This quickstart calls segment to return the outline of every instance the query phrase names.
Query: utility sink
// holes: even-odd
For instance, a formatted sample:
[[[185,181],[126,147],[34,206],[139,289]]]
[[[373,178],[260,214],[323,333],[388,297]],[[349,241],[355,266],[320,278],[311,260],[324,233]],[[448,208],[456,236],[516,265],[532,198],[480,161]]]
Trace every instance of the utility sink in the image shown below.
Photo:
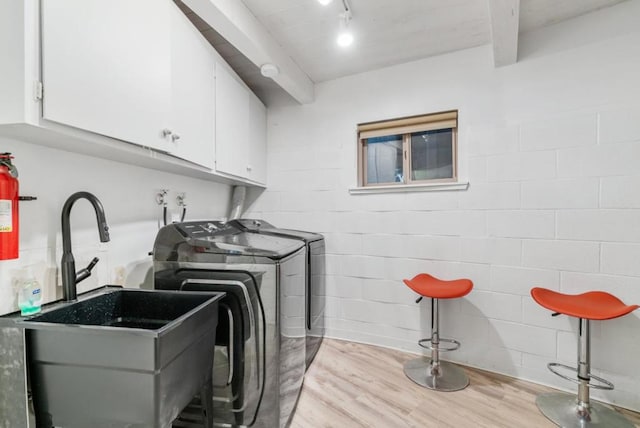
[[[105,427],[156,428],[168,427],[192,398],[211,382],[215,337],[218,315],[218,301],[225,293],[196,293],[173,291],[106,288],[100,294],[86,297],[24,320],[20,323],[26,330],[29,371],[38,427],[61,426],[67,428]]]

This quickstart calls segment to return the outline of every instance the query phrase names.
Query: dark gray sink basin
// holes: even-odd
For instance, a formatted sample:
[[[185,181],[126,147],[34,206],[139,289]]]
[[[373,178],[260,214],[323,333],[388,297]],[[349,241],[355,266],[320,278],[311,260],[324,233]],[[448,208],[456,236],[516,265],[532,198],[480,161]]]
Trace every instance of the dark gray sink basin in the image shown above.
[[[27,345],[30,376],[38,427],[62,426],[66,428],[107,427],[155,428],[168,426],[211,377],[217,320],[218,301],[224,293],[198,293],[127,289],[107,289],[104,293],[61,306],[20,322],[27,330]]]
[[[148,292],[140,290],[126,290],[122,289],[99,295],[90,299],[72,303],[51,311],[26,319],[30,323],[36,322],[90,326],[105,326],[152,330],[158,330],[202,304],[211,297],[193,294]]]

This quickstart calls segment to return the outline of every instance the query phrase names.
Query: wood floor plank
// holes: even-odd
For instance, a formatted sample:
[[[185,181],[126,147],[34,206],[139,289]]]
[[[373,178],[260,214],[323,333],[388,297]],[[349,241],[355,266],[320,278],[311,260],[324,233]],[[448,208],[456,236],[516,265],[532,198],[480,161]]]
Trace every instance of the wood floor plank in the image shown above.
[[[325,338],[312,366],[307,373],[291,428],[410,428],[438,427],[509,428],[513,427],[550,428],[555,426],[540,413],[535,404],[535,397],[540,393],[556,391],[551,388],[480,370],[464,367],[470,378],[470,386],[459,392],[436,392],[419,386],[408,379],[403,372],[403,363],[416,356],[407,353],[373,346]],[[620,409],[636,426],[640,428],[640,413]]]

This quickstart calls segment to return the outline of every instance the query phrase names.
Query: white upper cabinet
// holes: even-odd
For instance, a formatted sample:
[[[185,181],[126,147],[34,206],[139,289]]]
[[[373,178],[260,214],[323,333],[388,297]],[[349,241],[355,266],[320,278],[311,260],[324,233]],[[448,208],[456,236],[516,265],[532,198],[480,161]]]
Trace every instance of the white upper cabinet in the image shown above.
[[[170,125],[171,103],[171,34],[170,3],[156,0],[58,0],[41,2],[42,26],[42,74],[44,90],[43,117],[49,120],[107,136],[166,151],[170,148],[170,141],[162,132]]]
[[[249,161],[247,178],[262,184],[266,184],[266,177],[267,135],[266,108],[258,98],[252,93],[250,94],[249,129]]]
[[[243,84],[221,63],[216,63],[216,171],[240,177],[246,177],[249,166],[249,150],[248,146],[249,130],[249,92]]]
[[[172,59],[172,96],[171,100],[172,114],[169,139],[172,143],[169,152],[173,155],[214,170],[215,151],[215,61],[212,47],[181,11],[174,7],[172,11],[171,51]]]
[[[263,184],[266,178],[265,143],[266,139],[265,108],[172,0],[0,0],[0,132],[0,136],[23,137],[51,147],[216,181]]]
[[[223,64],[217,62],[216,67],[216,171],[228,174],[262,184],[266,183],[266,109],[260,100]]]

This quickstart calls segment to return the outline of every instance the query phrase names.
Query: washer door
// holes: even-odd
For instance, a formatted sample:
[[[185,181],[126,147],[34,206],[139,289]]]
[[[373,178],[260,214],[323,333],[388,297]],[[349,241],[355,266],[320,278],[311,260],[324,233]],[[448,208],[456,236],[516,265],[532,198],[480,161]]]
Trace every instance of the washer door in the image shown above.
[[[213,377],[214,389],[214,421],[216,425],[235,426],[251,426],[255,421],[262,399],[264,389],[265,339],[265,321],[256,278],[247,272],[240,272],[188,269],[180,269],[173,271],[156,272],[156,288],[190,291],[221,291],[227,294],[219,303],[219,318],[217,327]],[[191,415],[200,415],[199,402],[195,401],[179,418],[187,426],[195,421]]]

